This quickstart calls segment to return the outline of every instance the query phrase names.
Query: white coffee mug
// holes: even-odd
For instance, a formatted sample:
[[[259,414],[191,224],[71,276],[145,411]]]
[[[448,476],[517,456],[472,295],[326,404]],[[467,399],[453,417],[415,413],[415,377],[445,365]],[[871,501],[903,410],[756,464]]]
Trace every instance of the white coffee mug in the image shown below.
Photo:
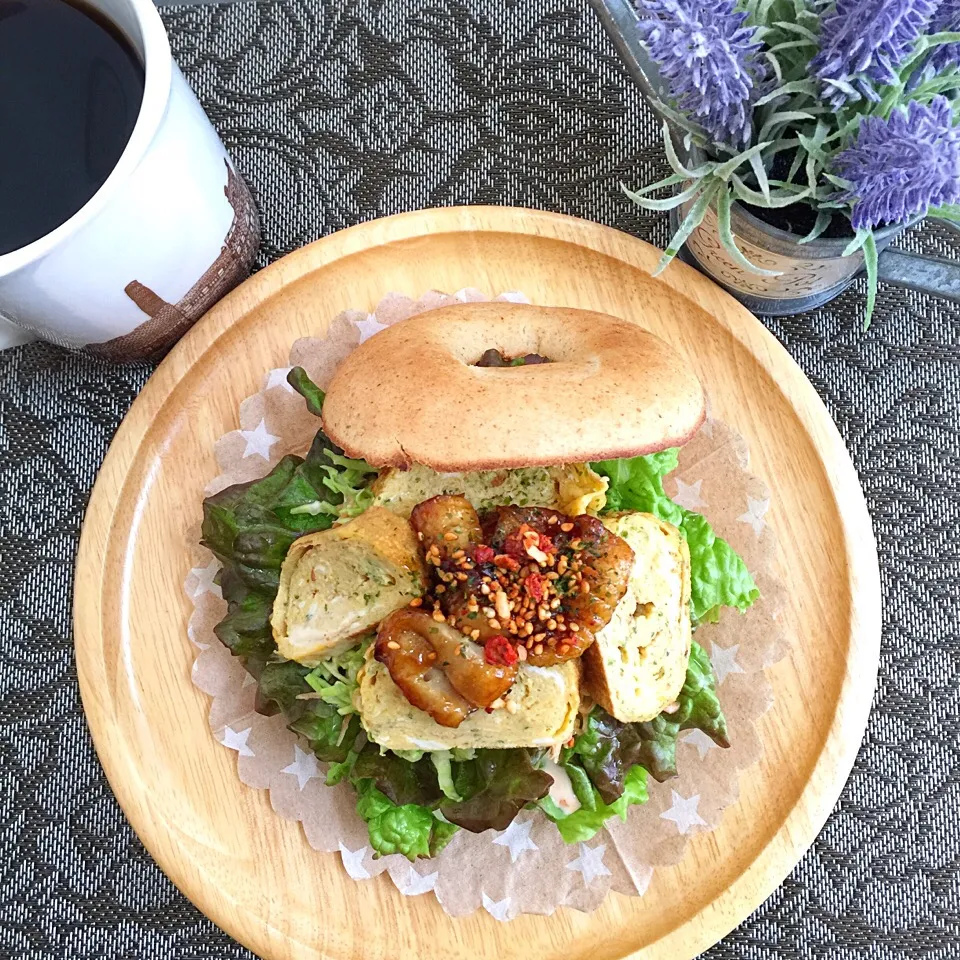
[[[259,243],[259,224],[253,201],[203,110],[173,60],[167,35],[153,0],[85,0],[119,26],[146,66],[143,102],[130,139],[113,171],[95,194],[77,213],[44,237],[0,257],[0,343],[0,347],[35,337],[121,361],[155,355],[178,339],[208,308],[247,276]]]

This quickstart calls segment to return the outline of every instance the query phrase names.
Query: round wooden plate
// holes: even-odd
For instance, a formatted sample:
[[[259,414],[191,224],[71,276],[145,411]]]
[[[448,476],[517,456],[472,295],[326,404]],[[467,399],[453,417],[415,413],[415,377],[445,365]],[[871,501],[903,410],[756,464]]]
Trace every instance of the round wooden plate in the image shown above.
[[[680,263],[653,280],[658,250],[621,232],[569,217],[509,208],[450,208],[401,215],[348,229],[299,250],[252,277],[211,311],[166,358],[130,410],[108,453],[91,498],[79,549],[75,602],[76,649],[83,701],[100,759],[126,815],[159,865],[200,909],[242,943],[266,958],[542,958],[691,958],[736,926],[771,893],[810,845],[838,798],[865,728],[879,662],[880,588],[874,537],[856,474],[829,414],[798,366],[755,318],[706,278]],[[207,724],[208,699],[190,683],[193,650],[185,634],[190,608],[183,591],[185,531],[198,521],[204,484],[217,473],[213,442],[238,424],[238,404],[259,388],[265,370],[285,364],[294,339],[319,333],[341,309],[371,307],[389,290],[417,297],[430,288],[454,292],[468,285],[491,293],[521,289],[535,303],[583,307],[637,320],[678,347],[708,386],[714,415],[736,427],[748,440],[754,470],[771,488],[770,520],[780,539],[783,579],[792,591],[785,614],[792,653],[768,672],[777,699],[760,724],[766,748],[762,761],[741,778],[741,799],[726,811],[719,829],[694,836],[680,865],[657,870],[645,897],[610,896],[592,915],[569,910],[501,923],[482,911],[454,921],[429,897],[403,897],[385,875],[359,885],[347,877],[337,857],[312,851],[297,825],[273,813],[266,794],[241,785],[233,756],[214,741]]]

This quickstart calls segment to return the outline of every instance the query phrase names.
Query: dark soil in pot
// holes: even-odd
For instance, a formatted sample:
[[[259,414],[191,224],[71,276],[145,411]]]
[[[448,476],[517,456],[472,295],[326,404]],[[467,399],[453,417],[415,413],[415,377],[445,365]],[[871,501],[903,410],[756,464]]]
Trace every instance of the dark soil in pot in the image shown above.
[[[756,218],[776,228],[793,234],[800,238],[807,235],[813,228],[816,221],[816,211],[805,203],[801,202],[784,208],[763,208],[743,203],[744,208]],[[820,236],[825,239],[853,239],[854,233],[848,219],[841,214],[835,214],[827,228]]]
[[[801,201],[788,207],[778,208],[763,208],[743,203],[744,208],[758,219],[776,228],[795,235],[800,238],[809,234],[816,222],[817,211],[807,203]],[[820,236],[826,239],[852,239],[854,234],[848,218],[840,213],[834,213],[826,230]],[[770,179],[785,180],[788,174],[794,157],[794,151],[784,151],[775,156],[770,173]]]

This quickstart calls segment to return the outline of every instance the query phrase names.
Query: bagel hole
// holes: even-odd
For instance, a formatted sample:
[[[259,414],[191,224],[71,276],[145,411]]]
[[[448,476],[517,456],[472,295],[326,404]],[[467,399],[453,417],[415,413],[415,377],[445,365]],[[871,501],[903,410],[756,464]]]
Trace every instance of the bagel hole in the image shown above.
[[[484,352],[478,360],[471,365],[476,367],[501,368],[535,365],[554,362],[549,358],[534,353],[513,357],[506,356],[500,351],[495,348],[490,348]]]

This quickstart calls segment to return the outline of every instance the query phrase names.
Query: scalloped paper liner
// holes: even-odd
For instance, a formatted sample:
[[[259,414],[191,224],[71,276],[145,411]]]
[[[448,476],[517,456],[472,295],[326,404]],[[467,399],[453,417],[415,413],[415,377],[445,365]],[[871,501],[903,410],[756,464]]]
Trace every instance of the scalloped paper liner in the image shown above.
[[[199,544],[199,528],[188,531],[191,565],[184,587],[194,606],[188,633],[197,650],[192,681],[212,697],[209,723],[215,739],[237,754],[239,779],[251,788],[268,790],[274,811],[302,824],[307,842],[320,853],[339,853],[346,873],[359,882],[386,871],[402,894],[433,894],[449,916],[464,916],[482,908],[503,922],[524,913],[550,914],[561,905],[592,912],[611,889],[632,896],[643,896],[657,867],[679,861],[691,834],[712,830],[738,795],[740,773],[756,762],[762,751],[756,723],[772,702],[772,692],[763,671],[787,651],[779,621],[784,591],[774,572],[775,536],[764,520],[769,504],[769,490],[749,471],[746,444],[733,429],[710,418],[692,441],[682,449],[678,468],[666,481],[667,492],[683,505],[704,513],[717,531],[744,557],[763,595],[745,617],[726,609],[718,623],[701,627],[696,637],[712,656],[733,747],[723,751],[698,730],[683,733],[676,753],[680,777],[661,785],[649,779],[650,802],[631,809],[626,823],[616,820],[589,842],[566,846],[553,825],[538,812],[525,811],[505,832],[474,835],[461,830],[438,857],[412,864],[399,855],[373,859],[364,823],[355,812],[355,796],[350,786],[325,787],[323,767],[278,717],[266,718],[253,711],[255,683],[212,632],[227,608],[213,580],[218,564]],[[285,380],[287,368],[265,372],[262,389],[239,406],[240,428],[223,436],[214,447],[221,473],[208,484],[207,493],[263,476],[286,454],[306,451],[319,424]],[[479,290],[467,289],[451,295],[430,291],[417,301],[394,293],[384,297],[372,312],[350,310],[336,316],[325,337],[301,339],[292,345],[289,363],[302,366],[325,389],[339,363],[362,341],[400,319],[455,302],[487,300]],[[497,300],[527,301],[520,293],[504,293]]]

